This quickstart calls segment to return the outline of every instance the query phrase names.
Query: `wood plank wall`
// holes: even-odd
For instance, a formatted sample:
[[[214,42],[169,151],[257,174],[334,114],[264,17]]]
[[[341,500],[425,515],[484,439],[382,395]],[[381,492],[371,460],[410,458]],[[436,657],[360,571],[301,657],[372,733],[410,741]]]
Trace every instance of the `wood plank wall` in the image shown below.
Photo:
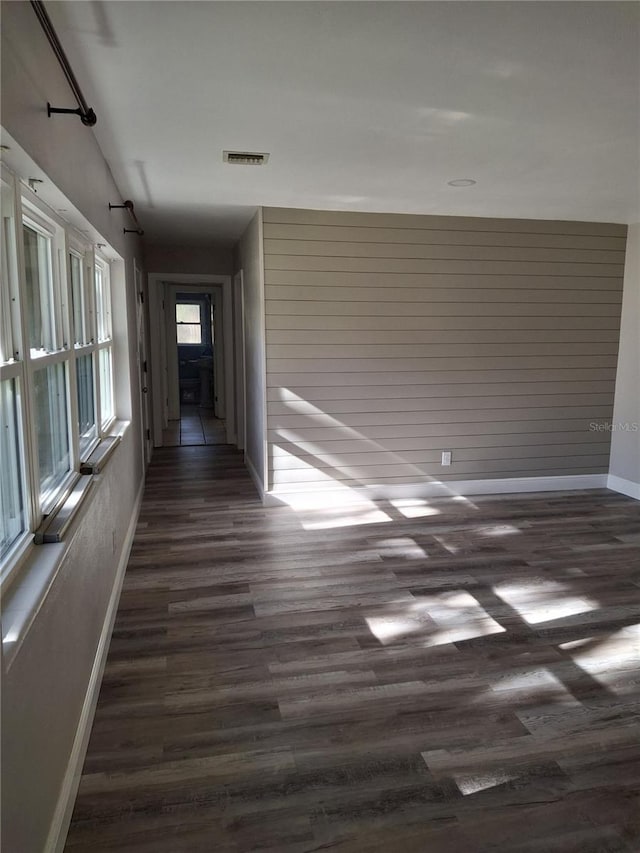
[[[608,469],[610,435],[589,428],[612,418],[625,252],[626,225],[355,213],[267,208],[263,209],[265,273],[269,488],[294,490],[336,485],[404,484],[424,481],[605,473]],[[453,452],[452,467],[440,466],[442,450]]]
[[[266,486],[265,444],[266,416],[264,394],[265,375],[264,298],[262,269],[261,222],[261,212],[258,211],[242,236],[239,246],[239,254],[240,266],[243,270],[243,313],[245,350],[244,354],[245,372],[246,415],[245,432],[245,455],[258,488],[262,494]]]

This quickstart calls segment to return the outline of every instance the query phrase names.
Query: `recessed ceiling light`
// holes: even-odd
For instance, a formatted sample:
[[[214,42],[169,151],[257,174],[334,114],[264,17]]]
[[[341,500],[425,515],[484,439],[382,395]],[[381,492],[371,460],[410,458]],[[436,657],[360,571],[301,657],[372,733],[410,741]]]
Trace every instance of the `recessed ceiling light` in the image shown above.
[[[269,158],[269,154],[267,153],[235,151],[224,151],[223,153],[223,161],[230,164],[241,165],[248,165],[257,166],[266,164]]]
[[[467,178],[468,179],[455,179],[447,182],[449,186],[456,187],[467,187],[475,185],[477,183],[475,180]]]

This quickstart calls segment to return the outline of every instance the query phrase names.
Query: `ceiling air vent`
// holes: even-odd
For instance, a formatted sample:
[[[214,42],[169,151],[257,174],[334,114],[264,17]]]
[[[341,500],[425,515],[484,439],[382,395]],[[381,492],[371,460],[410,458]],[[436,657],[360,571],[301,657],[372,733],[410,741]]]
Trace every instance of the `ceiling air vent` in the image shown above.
[[[230,164],[243,165],[258,166],[266,164],[269,158],[269,153],[246,152],[238,151],[223,151],[223,161]]]

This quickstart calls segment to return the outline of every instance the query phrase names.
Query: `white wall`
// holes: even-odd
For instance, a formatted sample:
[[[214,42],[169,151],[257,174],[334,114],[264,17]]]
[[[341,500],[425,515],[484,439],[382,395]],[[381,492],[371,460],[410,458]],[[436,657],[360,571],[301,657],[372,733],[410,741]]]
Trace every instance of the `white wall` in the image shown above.
[[[2,10],[2,126],[32,161],[39,176],[65,200],[70,221],[90,226],[92,240],[98,235],[121,255],[127,284],[114,307],[125,323],[115,333],[116,376],[121,384],[131,383],[132,426],[97,482],[53,582],[9,664],[5,656],[2,660],[2,849],[19,853],[41,853],[46,847],[64,786],[76,737],[94,674],[101,640],[107,631],[109,607],[117,591],[118,569],[124,562],[143,474],[140,428],[139,381],[135,356],[136,322],[134,257],[142,267],[139,237],[122,234],[126,211],[109,211],[108,204],[122,200],[93,134],[76,116],[46,116],[46,104],[75,107],[71,93],[32,8],[29,3],[6,3]],[[128,393],[117,393],[118,416],[129,417]],[[10,166],[17,151],[8,151],[5,158]]]
[[[266,483],[265,463],[266,459],[266,376],[265,343],[264,284],[262,226],[262,210],[259,210],[240,240],[238,262],[243,272],[244,288],[244,311],[246,422],[245,427],[245,459],[260,493],[264,494]]]
[[[139,466],[138,430],[130,429],[125,441],[106,467],[86,513],[36,617],[9,668],[3,658],[2,693],[2,850],[24,853],[40,853],[44,850],[67,771],[94,667],[100,640],[115,582],[124,540],[134,512],[137,484],[131,472]],[[116,535],[115,554],[112,542],[112,530]]]
[[[623,492],[640,500],[640,223],[635,223],[628,229],[618,364],[612,425],[612,436],[609,481],[609,487]]]

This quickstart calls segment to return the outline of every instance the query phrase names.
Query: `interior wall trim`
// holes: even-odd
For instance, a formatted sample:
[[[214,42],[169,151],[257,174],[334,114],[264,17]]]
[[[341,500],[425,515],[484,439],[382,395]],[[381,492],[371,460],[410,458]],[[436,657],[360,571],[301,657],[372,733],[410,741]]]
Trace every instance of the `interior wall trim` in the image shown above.
[[[320,502],[327,506],[334,506],[338,503],[350,503],[366,500],[412,499],[534,492],[543,491],[568,491],[607,488],[608,474],[585,474],[579,475],[447,481],[370,486],[338,489],[329,487],[301,490],[271,490],[264,495],[263,502],[266,506],[312,502],[316,507]]]
[[[94,717],[122,587],[140,511],[145,483],[143,479],[138,490],[130,523],[127,529],[116,573],[114,584],[105,617],[72,748],[43,853],[63,853],[77,793]]]
[[[630,480],[615,475],[609,474],[607,480],[607,488],[640,501],[640,484]]]
[[[258,492],[261,500],[263,504],[268,505],[266,498],[268,497],[265,492],[264,485],[250,457],[245,450],[244,462]],[[282,502],[279,501],[272,505],[278,505]]]

